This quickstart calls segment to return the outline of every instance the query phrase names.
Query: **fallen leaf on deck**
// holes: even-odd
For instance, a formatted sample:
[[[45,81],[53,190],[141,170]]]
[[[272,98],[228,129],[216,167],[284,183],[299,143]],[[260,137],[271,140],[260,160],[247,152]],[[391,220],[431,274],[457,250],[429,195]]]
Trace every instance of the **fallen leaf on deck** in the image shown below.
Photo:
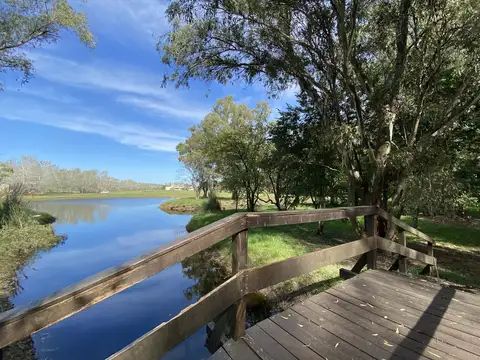
[[[281,315],[281,319],[282,318],[286,320],[289,318]]]
[[[336,343],[335,347],[336,349],[339,345],[339,343]]]
[[[373,333],[372,336],[378,336],[378,334],[377,333]]]
[[[385,340],[384,339],[384,344],[390,347],[391,347],[395,346],[393,345],[387,342],[389,341]]]
[[[297,324],[298,326],[303,328],[303,325],[301,324]]]

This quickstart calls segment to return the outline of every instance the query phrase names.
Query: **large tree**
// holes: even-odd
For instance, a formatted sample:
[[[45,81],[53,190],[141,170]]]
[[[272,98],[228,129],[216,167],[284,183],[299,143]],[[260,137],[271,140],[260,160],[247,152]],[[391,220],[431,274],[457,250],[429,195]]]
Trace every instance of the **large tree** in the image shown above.
[[[448,139],[459,136],[466,120],[478,119],[480,92],[480,8],[477,0],[426,1],[416,0],[329,0],[174,0],[167,10],[172,29],[161,45],[164,63],[173,65],[173,71],[164,77],[180,86],[188,85],[193,78],[224,83],[232,81],[262,82],[273,94],[296,83],[318,113],[323,113],[326,127],[342,133],[337,145],[342,155],[343,173],[348,177],[350,202],[387,206],[387,199],[397,210],[403,200],[408,177],[426,155],[442,152],[442,147]]]
[[[210,172],[214,172],[222,181],[223,186],[234,193],[242,195],[246,200],[248,211],[254,211],[259,195],[263,191],[265,183],[264,171],[262,167],[265,157],[268,152],[267,135],[268,128],[267,123],[270,111],[266,103],[259,103],[254,109],[250,109],[244,104],[236,104],[231,96],[218,100],[212,111],[206,115],[203,121],[190,129],[191,135],[186,141],[177,147],[180,153],[179,159],[186,164],[193,158],[202,163],[207,164]]]
[[[60,38],[61,30],[73,31],[81,41],[90,47],[94,47],[94,39],[88,28],[85,15],[74,10],[66,0],[1,0],[0,5],[0,71],[4,72],[8,70],[22,72],[22,81],[26,81],[33,75],[33,63],[24,50],[39,47],[47,43],[55,42]]]

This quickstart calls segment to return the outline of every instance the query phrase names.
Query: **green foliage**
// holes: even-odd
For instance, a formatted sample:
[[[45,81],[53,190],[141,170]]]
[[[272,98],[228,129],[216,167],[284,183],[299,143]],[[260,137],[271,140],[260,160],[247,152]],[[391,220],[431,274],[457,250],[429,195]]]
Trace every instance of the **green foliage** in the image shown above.
[[[20,184],[11,187],[5,196],[1,199],[0,206],[0,293],[5,291],[9,293],[17,291],[18,281],[17,272],[30,263],[39,251],[44,251],[49,249],[62,241],[62,237],[55,236],[53,229],[50,225],[43,225],[50,222],[55,219],[46,213],[36,213],[29,209],[27,205],[23,200],[23,188]]]
[[[331,154],[342,165],[331,167],[341,171],[340,178],[348,183],[349,202],[389,206],[400,212],[407,199],[409,179],[443,168],[461,152],[459,147],[468,132],[478,137],[478,124],[480,92],[480,41],[477,35],[480,10],[476,0],[429,2],[398,0],[386,2],[361,0],[353,3],[335,0],[329,2],[252,0],[237,1],[217,0],[174,0],[167,10],[172,30],[159,46],[163,53],[163,62],[174,66],[165,79],[179,86],[188,85],[192,79],[225,83],[241,80],[250,83],[261,82],[274,94],[294,84],[299,86],[302,97],[300,107],[303,112],[315,113],[316,122],[323,125],[315,133],[335,137],[335,145],[322,149],[324,161]],[[462,167],[454,170],[458,175],[468,170],[470,179],[475,179],[470,150]],[[289,177],[285,163],[272,173]],[[296,202],[294,197],[282,200],[286,204]],[[319,175],[318,179],[331,179],[331,175]],[[320,190],[326,184],[322,183],[315,187]],[[462,186],[472,188],[466,181]],[[321,190],[318,198],[325,197]]]
[[[213,176],[221,178],[223,187],[227,190],[238,195],[242,195],[246,198],[248,210],[253,211],[258,200],[259,194],[263,190],[265,178],[261,167],[268,151],[267,138],[267,120],[270,113],[269,107],[264,103],[259,103],[254,109],[250,109],[244,104],[235,104],[231,96],[218,100],[211,113],[207,114],[203,121],[190,129],[191,136],[176,148],[180,151],[180,159],[187,166],[193,167],[189,163],[194,163],[208,175],[209,182],[213,183]]]
[[[218,211],[222,210],[222,207],[220,202],[216,195],[214,193],[210,192],[209,196],[207,201],[203,203],[202,210],[207,212]]]
[[[73,31],[83,43],[92,48],[95,44],[92,35],[89,31],[85,15],[74,10],[66,0],[3,0],[0,5],[0,71],[4,72],[8,70],[23,72],[23,81],[27,81],[33,74],[33,63],[28,57],[24,50],[40,47],[45,44],[58,41],[62,29]]]

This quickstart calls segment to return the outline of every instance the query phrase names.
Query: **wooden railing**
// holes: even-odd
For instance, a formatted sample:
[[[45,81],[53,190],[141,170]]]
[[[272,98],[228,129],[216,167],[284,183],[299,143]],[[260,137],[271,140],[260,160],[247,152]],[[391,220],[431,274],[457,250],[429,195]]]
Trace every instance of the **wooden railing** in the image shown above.
[[[233,306],[234,314],[233,334],[235,338],[243,335],[245,331],[246,295],[323,267],[353,257],[362,255],[350,272],[356,274],[365,266],[375,269],[377,249],[399,254],[396,269],[405,272],[407,258],[427,263],[426,272],[430,272],[436,261],[433,255],[433,239],[392,216],[383,210],[372,206],[300,211],[237,213],[193,232],[188,235],[150,253],[118,266],[107,270],[25,307],[20,307],[0,314],[0,348],[26,337],[109,297],[231,236],[232,240],[232,277],[209,293],[168,321],[163,323],[112,356],[108,359],[157,359],[218,315]],[[358,217],[364,216],[368,237],[330,248],[320,250],[259,267],[248,268],[248,229],[262,227],[305,223]],[[376,236],[378,216],[387,220],[390,229],[397,228],[399,242],[395,242]],[[427,254],[406,247],[405,230],[427,241]]]

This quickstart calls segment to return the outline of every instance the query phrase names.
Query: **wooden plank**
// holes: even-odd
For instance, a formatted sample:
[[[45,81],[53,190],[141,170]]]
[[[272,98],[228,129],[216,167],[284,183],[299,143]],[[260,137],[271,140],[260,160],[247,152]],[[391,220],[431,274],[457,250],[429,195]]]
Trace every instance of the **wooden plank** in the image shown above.
[[[406,326],[414,331],[420,331],[433,338],[438,339],[449,344],[460,348],[473,354],[480,354],[480,347],[471,342],[472,337],[467,334],[462,333],[458,331],[442,325],[437,322],[432,322],[429,315],[424,317],[415,316],[405,311],[401,311],[399,305],[390,300],[388,304],[372,297],[368,292],[364,292],[358,289],[343,285],[327,290],[327,292],[333,295],[358,304],[363,304],[366,311],[374,312],[391,320],[400,325]]]
[[[480,311],[472,311],[462,306],[450,301],[448,296],[443,295],[439,298],[432,299],[440,290],[435,290],[438,291],[424,295],[423,291],[416,291],[410,292],[398,287],[394,279],[388,282],[379,278],[369,275],[368,282],[363,281],[362,285],[371,292],[382,296],[394,298],[399,302],[403,303],[417,310],[424,311],[436,316],[451,320],[457,323],[466,325],[477,330],[474,332],[466,331],[474,335],[480,336]]]
[[[351,270],[352,272],[356,273],[360,273],[361,271],[367,263],[367,258],[366,254],[363,254],[357,261]]]
[[[468,359],[471,358],[480,359],[479,357],[454,345],[445,342],[440,339],[435,339],[435,341],[428,335],[424,333],[416,331],[412,331],[412,328],[407,326],[400,321],[395,320],[388,316],[389,312],[383,311],[377,308],[364,307],[360,307],[360,303],[357,299],[331,288],[334,291],[327,293],[332,297],[334,302],[339,304],[343,307],[347,305],[347,309],[354,311],[359,315],[375,323],[380,324],[392,331],[401,334],[417,341],[425,346],[426,345],[439,350],[456,357]],[[312,300],[318,301],[313,296]]]
[[[274,322],[297,339],[321,356],[330,360],[333,359],[370,359],[366,354],[354,348],[342,339],[312,323],[291,310],[287,310],[282,313],[269,318]]]
[[[378,215],[390,222],[418,237],[430,243],[435,244],[435,242],[432,238],[425,234],[414,228],[402,221],[396,218],[395,217],[384,210],[380,208],[378,210]]]
[[[232,238],[232,273],[235,274],[243,270],[247,267],[248,257],[248,229],[236,234]],[[246,298],[242,296],[233,306],[234,317],[232,327],[233,325],[233,339],[237,339],[245,334],[246,318]],[[244,292],[246,284],[242,281],[241,286],[243,294]]]
[[[401,245],[390,240],[385,239],[377,236],[377,247],[380,249],[405,256],[411,259],[417,260],[423,262],[427,264],[436,265],[436,259],[433,257],[415,250],[405,247]]]
[[[366,285],[364,280],[359,282],[351,281],[344,285],[345,288],[351,288],[353,292],[357,292],[358,294],[362,294],[367,298],[374,297],[374,302],[381,303],[385,309],[389,309],[396,310],[400,309],[405,317],[420,318],[421,316],[425,323],[438,324],[459,331],[452,335],[471,342],[476,343],[480,341],[480,330],[478,326],[472,327],[459,322],[456,314],[447,314],[446,309],[434,311],[435,305],[432,298],[430,305],[421,305],[419,299],[414,297],[402,296],[401,292],[392,291],[387,284],[379,290],[379,284],[369,279]],[[442,296],[439,292],[438,296]],[[374,304],[371,300],[370,304]]]
[[[453,299],[455,299],[453,305],[459,305],[470,308],[476,312],[480,311],[480,295],[469,293],[457,288],[445,286],[442,285],[426,279],[418,278],[407,275],[396,273],[389,273],[383,270],[377,270],[370,273],[369,276],[381,277],[383,279],[387,279],[388,282],[391,279],[396,282],[398,286],[408,291],[412,291],[414,289],[419,289],[423,290],[422,292],[428,291],[431,292],[445,288],[449,288],[454,292]]]
[[[368,236],[376,237],[378,234],[378,215],[369,215],[364,217],[365,231]],[[377,248],[370,250],[366,255],[367,269],[376,269],[377,265]]]
[[[375,247],[375,238],[365,238],[356,241],[317,251],[263,266],[249,269],[245,271],[247,283],[248,292],[254,292],[270,286],[310,272],[324,266],[336,263],[343,260],[365,253]]]
[[[442,359],[448,357],[447,353],[427,346],[416,340],[403,335],[401,331],[397,332],[382,325],[381,322],[393,324],[387,320],[380,318],[376,319],[374,314],[369,313],[358,307],[335,297],[327,293],[321,293],[315,296],[315,301],[309,298],[308,304],[312,303],[333,313],[339,317],[343,317],[347,321],[361,327],[362,332],[367,339],[371,338],[372,340],[377,339],[384,344],[385,340],[394,347],[388,347],[397,354],[407,359],[411,359],[416,358],[420,355],[433,360]]]
[[[385,276],[383,271],[370,273],[369,276],[381,282],[386,282],[399,289],[407,295],[416,298],[422,298],[431,303],[434,295],[443,288],[429,287],[427,282],[419,282],[418,280],[403,276],[396,276],[396,274],[391,274],[396,277]],[[480,307],[464,301],[462,296],[467,295],[475,296],[470,294],[466,294],[451,288],[446,287],[445,289],[449,289],[451,300],[443,297],[435,299],[436,306],[442,306],[446,307],[450,310],[458,311],[464,317],[468,316],[471,319],[477,322],[480,322]]]
[[[307,346],[291,335],[272,321],[273,320],[267,319],[257,324],[258,328],[259,327],[284,347],[290,351],[297,358],[303,360],[319,360],[324,358],[319,355],[312,350]]]
[[[297,358],[260,328],[257,326],[253,326],[247,330],[246,336],[244,337],[244,341],[249,345],[262,360],[273,360],[278,359],[293,360],[297,360]]]
[[[211,360],[232,360],[232,359],[225,350],[221,347],[208,359]]]
[[[422,275],[433,276],[433,266],[427,264],[420,274]],[[434,257],[433,250],[433,244],[431,243],[427,243],[427,255]]]
[[[238,341],[230,341],[226,343],[223,347],[232,359],[233,360],[260,360],[257,354],[245,343],[243,339],[239,339]]]
[[[351,327],[346,327],[344,322],[342,323],[341,318],[334,315],[335,314],[329,313],[334,316],[329,316],[326,312],[319,315],[308,306],[308,301],[306,301],[302,304],[297,304],[291,309],[293,310],[307,319],[347,342],[354,347],[376,359],[402,359],[390,351],[387,351],[384,347],[388,348],[385,344],[381,343],[378,344],[371,341],[360,335],[355,331],[351,331]],[[312,303],[312,306],[319,306]]]
[[[407,259],[404,255],[399,255],[398,262],[398,271],[402,273],[406,273],[407,271]],[[400,245],[406,247],[407,245],[406,240],[406,236],[405,231],[401,230],[398,234],[397,241]]]
[[[10,344],[76,313],[140,282],[200,251],[205,249],[226,238],[246,228],[245,214],[238,213],[195,231],[184,237],[180,238],[172,243],[161,247],[149,253],[99,273],[78,283],[24,307],[16,308],[0,314],[0,348]]]
[[[357,206],[359,207],[320,209],[314,210],[298,211],[266,212],[256,212],[247,214],[247,227],[249,228],[275,226],[284,225],[306,223],[342,219],[347,219],[353,217],[376,214],[377,212],[377,207],[373,206]]]
[[[359,274],[344,268],[343,268],[340,268],[339,270],[339,274],[340,278],[346,280],[354,277]]]
[[[224,311],[242,296],[241,284],[243,273],[239,273],[200,299],[195,303],[184,309],[177,315],[168,321],[161,324],[132,343],[107,359],[126,360],[140,359],[145,360],[156,360],[168,351],[199,329],[216,316]]]

